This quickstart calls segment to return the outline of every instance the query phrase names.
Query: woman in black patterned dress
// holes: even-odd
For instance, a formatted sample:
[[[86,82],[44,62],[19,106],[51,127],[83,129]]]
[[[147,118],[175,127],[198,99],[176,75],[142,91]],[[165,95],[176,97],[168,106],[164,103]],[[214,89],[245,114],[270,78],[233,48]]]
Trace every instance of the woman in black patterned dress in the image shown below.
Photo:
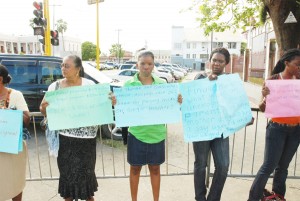
[[[73,129],[59,130],[59,148],[57,161],[60,174],[58,191],[65,201],[77,200],[79,199],[83,200],[94,201],[94,193],[97,189],[98,185],[95,173],[96,153],[96,140],[97,126],[93,126],[89,127],[84,127]],[[83,69],[81,60],[78,56],[72,55],[64,58],[61,68],[64,79],[58,81],[59,88],[64,88],[76,86],[91,85],[95,83],[93,81],[83,78]],[[46,108],[49,104],[44,99],[40,106],[40,111],[46,116]],[[48,91],[53,91],[56,87],[56,81],[49,86]]]

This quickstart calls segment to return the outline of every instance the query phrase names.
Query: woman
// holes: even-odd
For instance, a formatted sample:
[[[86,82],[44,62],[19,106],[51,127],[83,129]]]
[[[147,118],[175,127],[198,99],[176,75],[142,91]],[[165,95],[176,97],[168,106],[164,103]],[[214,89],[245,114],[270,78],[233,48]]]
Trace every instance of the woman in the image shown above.
[[[207,141],[203,141],[193,142],[193,148],[195,156],[194,169],[194,180],[195,196],[195,200],[200,201],[220,201],[222,192],[227,176],[229,164],[229,137],[225,138],[222,137]],[[226,66],[230,60],[230,55],[227,49],[223,48],[217,48],[212,51],[210,58],[211,74],[208,76],[209,80],[216,80],[218,76],[222,75]],[[206,197],[207,190],[205,184],[207,160],[208,156],[210,149],[214,159],[215,166],[215,170],[212,182],[208,196]],[[206,77],[206,75],[197,75],[194,79],[201,79]]]
[[[77,200],[79,199],[84,200],[93,201],[94,192],[97,191],[98,184],[96,178],[95,172],[96,154],[96,135],[98,127],[96,126],[92,126],[90,127],[83,127],[75,129],[67,129],[59,131],[59,148],[57,161],[60,174],[58,191],[65,201]],[[93,85],[93,81],[83,78],[82,79],[83,73],[82,60],[77,56],[71,55],[64,58],[61,67],[63,79],[53,83],[49,86],[48,91],[54,91],[58,82],[59,89],[76,86]],[[40,106],[40,110],[46,117],[46,109],[49,104],[44,98]],[[87,136],[86,133],[90,133]]]
[[[165,160],[165,139],[167,130],[164,124],[160,124],[158,125],[136,126],[129,127],[128,131],[128,135],[127,144],[128,142],[127,160],[130,165],[130,185],[131,195],[132,201],[137,201],[138,187],[141,169],[143,165],[148,165],[152,187],[153,199],[155,201],[159,201],[160,181],[160,166]],[[152,52],[148,51],[141,51],[138,57],[137,67],[139,71],[134,77],[125,83],[124,87],[130,87],[146,85],[152,85],[161,84],[165,83],[165,81],[152,74],[154,67],[154,56]],[[114,105],[118,102],[113,95],[112,98],[112,104]],[[180,94],[178,97],[178,102],[182,104],[182,98]]]
[[[251,188],[248,201],[257,201],[261,199],[264,195],[263,201],[270,200],[285,201],[284,197],[286,190],[285,184],[288,172],[287,170],[290,162],[292,159],[299,145],[300,139],[300,116],[296,117],[272,118],[268,123],[266,131],[266,139],[264,161],[256,176]],[[290,49],[281,58],[276,65],[269,80],[299,79],[300,79],[300,49]],[[260,110],[263,112],[265,111],[267,94],[273,93],[264,85],[262,91],[263,100],[259,106]],[[272,193],[268,192],[264,189],[270,175],[275,170],[273,182]]]
[[[22,201],[22,192],[24,188],[25,184],[25,180],[26,160],[27,156],[26,153],[26,145],[27,144],[23,143],[24,147],[22,153],[16,154],[0,153],[0,189],[1,189],[0,200],[6,200],[12,198],[13,201]],[[5,85],[10,83],[11,78],[6,67],[0,64],[0,109],[9,109],[11,108],[23,111],[23,124],[27,127],[30,121],[29,111],[26,103],[22,93],[16,90],[5,87]]]

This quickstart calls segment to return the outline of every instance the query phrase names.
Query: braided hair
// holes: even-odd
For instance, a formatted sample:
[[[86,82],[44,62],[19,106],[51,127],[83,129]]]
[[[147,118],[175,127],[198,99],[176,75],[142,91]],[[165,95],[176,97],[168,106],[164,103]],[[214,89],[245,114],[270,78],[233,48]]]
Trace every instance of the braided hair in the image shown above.
[[[296,56],[300,56],[300,49],[298,49],[294,48],[294,49],[287,50],[282,56],[275,66],[273,70],[271,75],[278,74],[284,71],[285,67],[285,61],[288,61],[289,62],[293,60]]]

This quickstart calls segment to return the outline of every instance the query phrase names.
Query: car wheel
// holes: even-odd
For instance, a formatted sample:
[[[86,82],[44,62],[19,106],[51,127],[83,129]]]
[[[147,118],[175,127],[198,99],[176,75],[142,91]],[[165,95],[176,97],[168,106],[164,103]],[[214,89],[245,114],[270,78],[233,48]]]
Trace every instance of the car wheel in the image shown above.
[[[106,124],[101,126],[102,136],[103,137],[109,138],[110,139],[112,138],[114,140],[122,140],[122,132],[121,128],[117,127],[116,126],[113,122],[112,124]]]

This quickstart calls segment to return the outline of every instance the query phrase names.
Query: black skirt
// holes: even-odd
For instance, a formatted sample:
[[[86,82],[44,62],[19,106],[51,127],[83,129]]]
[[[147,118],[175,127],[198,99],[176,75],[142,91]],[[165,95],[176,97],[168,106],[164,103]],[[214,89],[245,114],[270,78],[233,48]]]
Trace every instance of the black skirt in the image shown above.
[[[80,199],[82,200],[86,200],[92,197],[97,189],[98,185],[95,173],[96,153],[96,138],[91,138],[87,139],[79,138],[67,137],[59,134],[59,149],[57,161],[60,174],[58,191],[62,198],[72,198],[76,200]]]

